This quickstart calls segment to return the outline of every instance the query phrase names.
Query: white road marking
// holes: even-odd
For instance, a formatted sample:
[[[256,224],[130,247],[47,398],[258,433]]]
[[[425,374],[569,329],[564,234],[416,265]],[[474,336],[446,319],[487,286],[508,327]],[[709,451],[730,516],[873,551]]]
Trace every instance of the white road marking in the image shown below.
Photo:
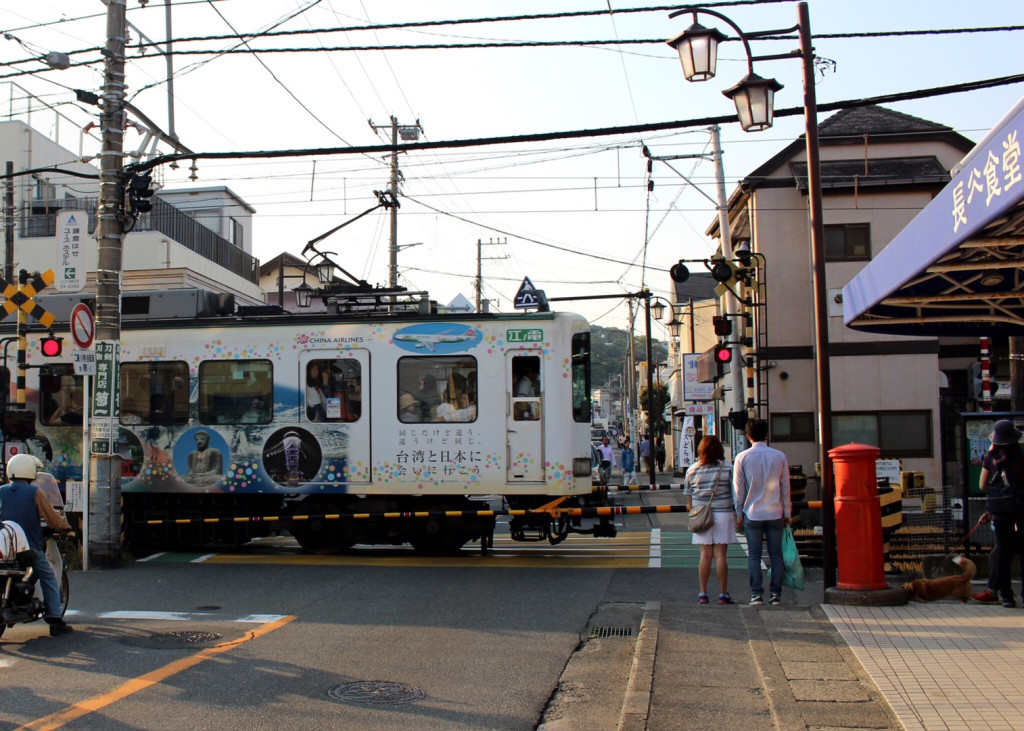
[[[167,554],[167,552],[158,552],[142,558],[136,559],[137,562],[145,562],[153,560]]]
[[[96,616],[101,619],[118,619],[164,621],[199,621],[217,617],[215,613],[203,612],[178,612],[121,610],[102,613]],[[279,621],[288,615],[270,614],[252,614],[230,620],[224,620],[242,623],[250,623],[262,624]]]
[[[649,568],[661,568],[662,547],[661,544],[661,528],[652,528],[650,532],[650,553],[648,565]]]
[[[182,612],[144,611],[118,610],[120,611],[107,612],[99,614],[98,617],[102,619],[134,619],[151,620],[174,621],[192,621],[196,619],[214,616],[208,613]]]

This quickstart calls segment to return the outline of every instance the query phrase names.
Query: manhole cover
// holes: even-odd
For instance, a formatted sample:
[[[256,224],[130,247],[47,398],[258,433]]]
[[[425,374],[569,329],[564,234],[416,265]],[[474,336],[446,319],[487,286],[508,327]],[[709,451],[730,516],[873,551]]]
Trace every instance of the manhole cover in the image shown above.
[[[197,607],[197,611],[216,611],[221,609],[221,606],[215,605],[206,605]]]
[[[626,637],[632,636],[632,628],[612,627],[593,627],[591,630],[590,637],[593,638]]]
[[[221,635],[216,633],[199,631],[176,631],[150,635],[149,639],[154,642],[161,645],[189,645],[207,644],[221,639]]]
[[[327,694],[332,698],[341,702],[381,705],[412,703],[425,697],[424,692],[412,686],[400,683],[377,681],[360,681],[349,683],[340,684],[329,689]]]

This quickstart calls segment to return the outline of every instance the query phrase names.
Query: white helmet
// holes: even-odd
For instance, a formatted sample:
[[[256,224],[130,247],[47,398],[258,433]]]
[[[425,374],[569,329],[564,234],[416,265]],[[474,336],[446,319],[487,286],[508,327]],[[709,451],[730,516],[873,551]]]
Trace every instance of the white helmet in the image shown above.
[[[20,453],[11,457],[8,461],[6,467],[6,472],[8,479],[18,479],[30,482],[36,478],[38,469],[39,460],[30,454],[24,453]]]

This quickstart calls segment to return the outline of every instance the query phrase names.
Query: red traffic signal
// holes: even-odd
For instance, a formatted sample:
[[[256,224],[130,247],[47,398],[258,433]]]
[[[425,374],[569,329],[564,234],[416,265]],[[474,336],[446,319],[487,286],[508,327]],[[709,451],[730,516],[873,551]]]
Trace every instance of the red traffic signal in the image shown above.
[[[45,357],[59,357],[62,353],[62,344],[63,338],[59,337],[48,336],[40,339],[40,352]]]
[[[732,352],[728,344],[721,344],[716,345],[714,349],[714,358],[717,363],[727,363],[731,361],[732,357]]]

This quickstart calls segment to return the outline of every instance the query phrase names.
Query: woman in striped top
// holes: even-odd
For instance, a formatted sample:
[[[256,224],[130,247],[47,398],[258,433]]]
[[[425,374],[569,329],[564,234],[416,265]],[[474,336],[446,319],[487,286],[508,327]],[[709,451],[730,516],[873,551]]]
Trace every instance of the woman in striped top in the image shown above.
[[[729,544],[737,542],[732,488],[732,465],[724,459],[724,448],[717,436],[709,435],[702,438],[698,448],[697,461],[687,469],[685,480],[686,492],[690,495],[690,508],[711,503],[714,519],[714,527],[707,531],[693,534],[692,543],[700,546],[699,579],[700,585],[699,604],[709,604],[707,588],[713,558],[720,589],[718,604],[734,604],[727,587],[728,571],[726,556]]]

